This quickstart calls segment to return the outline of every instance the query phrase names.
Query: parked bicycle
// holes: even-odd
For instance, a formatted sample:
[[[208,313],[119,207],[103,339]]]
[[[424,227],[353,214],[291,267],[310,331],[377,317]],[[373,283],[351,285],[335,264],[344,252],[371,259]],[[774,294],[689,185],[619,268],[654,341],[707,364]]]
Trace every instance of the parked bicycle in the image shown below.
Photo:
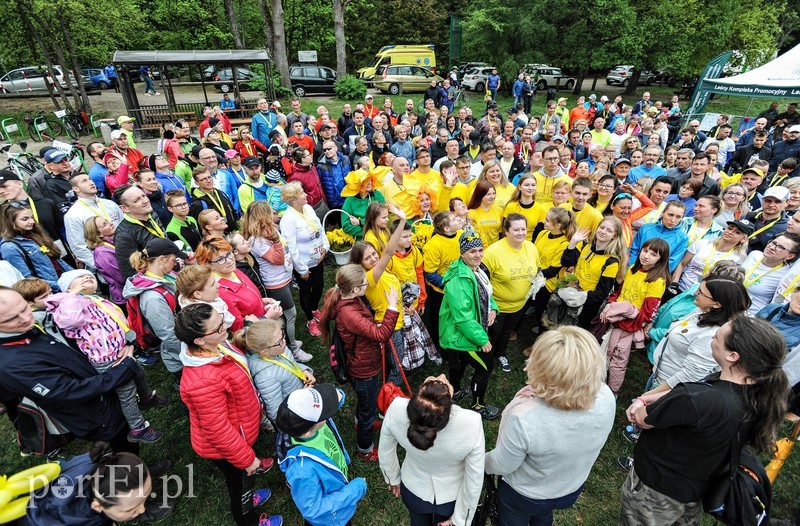
[[[63,133],[63,128],[60,122],[46,114],[44,110],[40,108],[38,114],[35,118],[33,113],[29,111],[23,118],[24,122],[28,124],[28,133],[33,141],[42,142],[47,137],[57,137]]]
[[[88,135],[91,133],[82,113],[77,112],[70,110],[59,110],[52,113],[58,117],[59,117],[68,136],[77,140],[82,135]]]
[[[462,88],[457,88],[454,100],[454,105],[457,107],[464,107],[468,106],[470,102],[470,98],[466,90]]]
[[[21,180],[26,182],[34,173],[43,166],[34,155],[26,151],[28,145],[26,141],[19,141],[20,153],[11,152],[12,143],[0,145],[0,151],[4,156],[7,162],[7,168],[11,170],[19,176]]]

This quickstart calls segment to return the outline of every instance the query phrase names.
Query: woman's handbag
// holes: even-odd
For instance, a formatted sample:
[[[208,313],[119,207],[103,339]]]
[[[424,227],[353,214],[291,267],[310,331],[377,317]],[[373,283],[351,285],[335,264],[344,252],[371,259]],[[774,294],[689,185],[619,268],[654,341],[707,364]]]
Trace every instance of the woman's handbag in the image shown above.
[[[385,415],[394,399],[399,397],[404,398],[410,398],[411,394],[411,390],[396,349],[393,342],[390,337],[388,345],[391,349],[408,394],[403,389],[392,382],[387,382],[386,367],[386,345],[382,345],[382,373],[383,383],[378,393],[377,400],[378,409],[381,414]]]
[[[484,492],[482,500],[479,502],[474,519],[471,526],[499,526],[499,497],[497,481],[495,475],[484,474]]]

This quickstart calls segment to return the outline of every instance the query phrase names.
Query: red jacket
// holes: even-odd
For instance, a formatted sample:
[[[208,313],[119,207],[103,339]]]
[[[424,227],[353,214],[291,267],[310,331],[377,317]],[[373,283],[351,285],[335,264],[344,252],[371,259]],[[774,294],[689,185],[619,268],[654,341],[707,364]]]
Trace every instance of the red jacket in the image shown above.
[[[261,406],[249,374],[238,361],[225,355],[221,360],[197,366],[189,365],[185,360],[181,379],[180,394],[189,411],[191,444],[196,453],[201,457],[209,459],[225,459],[236,467],[244,469],[251,464],[256,455],[252,447],[258,436],[261,416]],[[230,346],[233,351],[239,350]]]
[[[266,146],[260,142],[252,138],[246,146],[243,141],[240,140],[235,143],[235,150],[241,155],[242,159],[248,156],[257,156],[259,153],[265,155],[268,151]]]
[[[377,325],[372,314],[364,301],[360,298],[343,299],[337,304],[335,315],[336,329],[341,337],[348,356],[347,370],[350,376],[360,379],[367,379],[381,373],[381,354],[380,345],[389,341],[400,313],[394,310],[387,310],[381,325]]]
[[[220,278],[218,281],[219,290],[218,291],[220,297],[227,305],[231,314],[236,318],[230,329],[233,333],[244,327],[244,317],[251,314],[260,317],[265,316],[265,309],[260,292],[255,284],[240,270],[236,268],[235,275],[239,278],[240,283],[226,279]]]
[[[324,200],[324,195],[317,170],[313,165],[305,166],[295,163],[293,171],[289,174],[287,178],[289,182],[298,181],[307,195],[308,204],[314,207],[320,202]]]

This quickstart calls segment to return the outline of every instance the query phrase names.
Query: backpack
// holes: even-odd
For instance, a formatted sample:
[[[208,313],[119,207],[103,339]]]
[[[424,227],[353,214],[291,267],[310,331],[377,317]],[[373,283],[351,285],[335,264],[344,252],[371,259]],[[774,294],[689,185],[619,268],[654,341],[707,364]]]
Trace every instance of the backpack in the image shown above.
[[[127,322],[130,330],[134,332],[136,336],[136,343],[140,349],[145,350],[153,347],[159,343],[160,339],[153,334],[148,328],[148,325],[140,309],[139,302],[139,296],[135,296],[127,299],[126,303],[127,313]],[[159,286],[149,290],[155,291],[161,294],[173,312],[175,312],[177,307],[177,301],[175,295],[162,286]]]
[[[17,408],[18,414],[15,424],[17,432],[17,440],[20,450],[24,453],[31,453],[37,455],[46,455],[70,443],[74,438],[67,428],[53,419],[39,406],[27,397],[23,397]]]
[[[330,347],[329,359],[330,367],[338,384],[348,384],[350,379],[347,369],[347,357],[343,341],[334,323],[331,333],[332,343]]]

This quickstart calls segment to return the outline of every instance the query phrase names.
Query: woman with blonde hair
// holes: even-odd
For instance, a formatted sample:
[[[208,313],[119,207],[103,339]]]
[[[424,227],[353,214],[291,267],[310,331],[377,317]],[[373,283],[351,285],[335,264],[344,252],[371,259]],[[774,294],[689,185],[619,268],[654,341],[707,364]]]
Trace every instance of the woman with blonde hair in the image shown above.
[[[247,210],[242,223],[241,234],[250,242],[252,255],[258,258],[259,274],[266,290],[266,296],[279,302],[283,310],[287,342],[297,361],[307,362],[313,357],[301,349],[303,342],[296,339],[296,323],[297,309],[291,292],[292,274],[292,259],[286,249],[285,240],[281,237],[278,227],[274,222],[273,211],[267,202],[254,202]]]
[[[505,220],[510,214],[516,213],[525,217],[527,222],[528,239],[532,241],[532,237],[538,225],[544,222],[548,208],[535,200],[536,196],[537,182],[534,174],[528,173],[519,178],[517,182],[516,189],[509,202],[502,213]]]
[[[534,343],[526,365],[527,383],[504,409],[495,449],[486,454],[485,472],[502,476],[498,489],[501,524],[526,524],[551,525],[553,510],[570,508],[577,499],[613,425],[616,401],[610,389],[604,383],[606,360],[595,339],[588,331],[574,326],[562,326],[545,332]],[[581,448],[576,448],[563,436],[582,436]]]
[[[239,127],[237,131],[238,140],[235,144],[234,149],[241,155],[242,159],[251,156],[266,155],[268,151],[267,147],[252,136],[251,130],[249,126],[244,125]]]
[[[750,211],[750,207],[748,201],[748,191],[742,184],[736,183],[730,185],[723,189],[720,195],[721,205],[720,211],[715,218],[715,222],[724,228],[728,223],[745,217]]]
[[[122,292],[125,281],[120,272],[115,250],[114,237],[116,226],[113,222],[98,216],[93,216],[84,221],[84,231],[87,247],[92,253],[95,263],[95,268],[109,286],[110,296],[112,302],[118,305],[125,305],[125,299]]]
[[[218,285],[210,265],[191,265],[182,269],[177,275],[176,286],[178,293],[178,303],[182,308],[195,303],[206,303],[212,306],[222,317],[227,330],[233,323],[235,318],[229,311],[227,304],[221,299],[218,293]],[[258,321],[256,317],[250,316],[248,321]]]
[[[487,181],[492,184],[496,192],[495,204],[502,209],[504,209],[514,194],[516,188],[510,183],[503,170],[499,162],[495,160],[491,160],[486,162],[478,178],[478,182]]]
[[[197,219],[199,228],[205,239],[208,239],[214,237],[224,237],[226,231],[228,227],[226,219],[213,209],[207,209],[200,212]]]

